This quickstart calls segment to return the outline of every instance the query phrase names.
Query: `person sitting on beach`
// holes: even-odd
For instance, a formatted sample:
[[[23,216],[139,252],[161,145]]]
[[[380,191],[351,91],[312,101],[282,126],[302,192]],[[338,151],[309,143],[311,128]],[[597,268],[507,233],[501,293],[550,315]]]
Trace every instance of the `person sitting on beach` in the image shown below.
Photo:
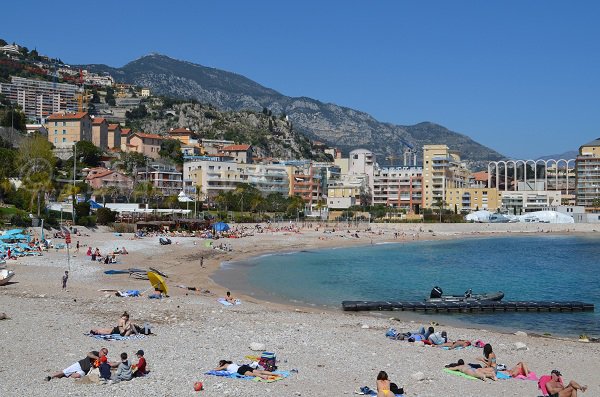
[[[445,330],[441,332],[434,332],[433,334],[429,335],[428,340],[433,345],[441,345],[448,342],[447,334]]]
[[[92,250],[91,246],[89,247],[88,248],[86,254],[86,256],[91,256],[92,254]]]
[[[138,350],[136,354],[138,361],[136,364],[132,365],[133,371],[133,376],[136,377],[141,377],[146,375],[147,374],[146,365],[147,365],[146,361],[144,357],[144,351],[142,350]]]
[[[496,373],[497,371],[497,358],[495,354],[491,345],[491,344],[488,343],[484,345],[483,352],[484,357],[482,359],[481,357],[477,358],[477,360],[483,363],[483,367],[486,368],[493,368]]]
[[[118,334],[122,336],[128,336],[132,334],[137,334],[137,330],[135,325],[130,321],[130,316],[128,312],[124,312],[119,320],[118,325],[113,328],[104,328],[92,329],[89,334],[96,335],[105,335]]]
[[[439,345],[435,345],[438,347],[447,347],[450,349],[455,349],[459,347],[465,348],[471,345],[471,341],[465,340],[460,339],[453,342],[448,341],[450,342],[443,343]]]
[[[231,295],[230,291],[227,291],[226,296],[224,299],[228,302],[232,304],[236,304],[236,299]]]
[[[389,380],[388,375],[385,371],[380,371],[377,376],[376,384],[377,386],[377,397],[392,397],[397,394],[404,394],[403,389],[398,387],[395,383],[393,383]]]
[[[280,375],[274,373],[269,371],[255,369],[248,365],[244,365],[240,366],[235,364],[231,361],[223,360],[219,360],[219,366],[214,370],[221,371],[225,371],[231,374],[237,374],[245,376],[252,376],[259,377],[266,380],[271,379],[274,377],[280,377]]]
[[[490,368],[473,368],[469,365],[465,365],[464,360],[459,359],[457,363],[452,363],[445,366],[448,370],[461,372],[462,373],[482,380],[483,382],[487,377],[495,381],[498,380],[494,370]]]
[[[123,246],[120,252],[120,254],[124,255],[128,254],[128,252],[124,246]]]
[[[129,362],[127,353],[123,352],[121,355],[121,361],[118,366],[117,371],[113,380],[112,376],[111,379],[115,382],[126,381],[130,381],[133,377],[131,366],[131,363]]]
[[[88,353],[86,357],[76,362],[65,369],[63,371],[57,372],[45,378],[48,382],[52,379],[65,377],[70,378],[80,378],[84,376],[89,372],[92,367],[97,367],[99,364],[101,359],[106,357],[108,353],[108,349],[104,348],[101,348],[100,351],[92,351]],[[109,365],[115,366],[117,364],[113,363]]]
[[[571,380],[567,386],[564,386],[561,376],[562,376],[559,370],[551,370],[551,378],[545,385],[550,397],[577,397],[577,390],[581,390],[583,394],[587,390],[587,386],[580,386],[576,381]]]

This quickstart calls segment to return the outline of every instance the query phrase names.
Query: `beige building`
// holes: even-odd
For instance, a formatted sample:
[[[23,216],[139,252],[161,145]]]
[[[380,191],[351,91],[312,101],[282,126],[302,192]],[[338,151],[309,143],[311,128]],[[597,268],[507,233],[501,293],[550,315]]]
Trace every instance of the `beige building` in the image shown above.
[[[134,132],[136,133],[129,134],[127,139],[126,152],[130,152],[134,151],[142,154],[146,156],[154,159],[158,159],[160,157],[159,153],[161,144],[164,138],[162,136],[155,134],[148,134],[141,132]]]
[[[107,187],[115,187],[121,190],[124,189],[133,189],[133,179],[130,177],[119,172],[101,167],[90,168],[84,182],[91,186],[95,190]]]
[[[469,171],[461,161],[460,157],[457,152],[451,150],[445,145],[423,145],[423,186],[424,198],[423,203],[426,208],[432,208],[436,207],[436,203],[440,201],[445,204],[443,208],[448,208],[446,193],[446,189],[453,189],[464,188],[468,186]]]
[[[469,212],[480,210],[486,210],[494,212],[503,205],[500,192],[495,188],[473,187],[469,187],[467,188],[450,188],[446,189],[446,208],[452,210],[456,209],[459,213],[464,211]]]
[[[108,135],[107,136],[107,144],[109,149],[116,149],[121,150],[121,128],[119,124],[109,124],[107,131]]]
[[[88,141],[92,142],[92,120],[87,112],[78,112],[76,113],[56,113],[49,116],[45,125],[48,132],[48,140],[57,147],[61,147],[72,146],[75,142],[82,141]]]
[[[95,145],[103,150],[108,150],[108,123],[105,119],[100,117],[97,117],[92,120],[92,141]]]
[[[236,163],[249,164],[253,162],[252,153],[252,149],[251,145],[243,144],[233,145],[226,146],[222,148],[219,154],[232,157]]]

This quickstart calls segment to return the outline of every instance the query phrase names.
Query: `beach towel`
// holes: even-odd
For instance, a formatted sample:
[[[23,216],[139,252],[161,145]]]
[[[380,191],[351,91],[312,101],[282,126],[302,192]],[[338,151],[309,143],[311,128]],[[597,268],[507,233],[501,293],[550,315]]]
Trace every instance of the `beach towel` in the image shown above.
[[[135,340],[140,340],[146,338],[146,335],[142,334],[138,334],[127,336],[121,336],[120,334],[100,335],[95,335],[88,333],[83,334],[86,335],[98,340],[114,341]]]
[[[458,346],[452,349],[448,346],[442,346],[441,348],[445,350],[457,350],[468,349],[472,349],[473,347],[474,346],[470,345],[466,347],[462,346]]]
[[[205,375],[209,375],[229,378],[236,379],[253,380],[253,381],[270,383],[281,380],[281,379],[286,378],[290,376],[290,372],[286,371],[274,371],[274,374],[279,375],[278,377],[271,379],[262,379],[259,377],[247,376],[236,373],[231,373],[227,371],[220,370],[220,371],[216,370],[212,370],[204,373]]]
[[[117,295],[121,297],[136,297],[140,296],[140,291],[138,290],[128,290],[124,291],[117,291]]]
[[[131,272],[127,270],[107,270],[103,272],[105,273],[104,274],[110,275],[121,274],[128,274]]]
[[[463,373],[458,371],[453,371],[449,369],[445,368],[443,371],[448,373],[454,375],[462,377],[473,380],[481,380],[477,378]]]
[[[217,301],[223,305],[226,306],[233,306],[234,304],[234,303],[229,302],[224,298],[218,298]],[[241,301],[239,299],[235,299],[235,304],[236,305],[242,304],[241,303]]]
[[[545,375],[540,377],[538,383],[538,387],[541,391],[544,396],[547,396],[549,393],[546,387],[546,384],[552,379],[552,375]],[[561,378],[559,376],[559,383],[563,383]]]

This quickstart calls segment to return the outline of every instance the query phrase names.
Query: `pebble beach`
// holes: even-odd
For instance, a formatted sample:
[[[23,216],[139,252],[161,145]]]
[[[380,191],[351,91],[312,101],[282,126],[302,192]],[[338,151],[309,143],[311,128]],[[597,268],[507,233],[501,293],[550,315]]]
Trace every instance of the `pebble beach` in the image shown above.
[[[22,258],[8,263],[8,267],[16,272],[13,282],[0,288],[0,313],[6,313],[8,319],[0,321],[0,396],[129,396],[133,395],[166,396],[204,395],[209,396],[351,396],[362,386],[375,387],[375,378],[380,370],[386,371],[393,382],[405,388],[405,396],[538,396],[537,382],[524,380],[475,381],[443,373],[443,366],[461,359],[474,363],[482,354],[481,349],[448,350],[385,338],[385,333],[390,327],[402,332],[413,331],[423,325],[399,312],[388,312],[376,315],[298,307],[262,301],[232,292],[243,304],[226,308],[215,300],[227,290],[227,285],[216,285],[210,277],[221,263],[264,253],[356,245],[388,241],[410,244],[412,240],[465,238],[512,233],[600,233],[600,225],[582,224],[424,224],[382,225],[370,224],[370,232],[359,226],[360,238],[348,238],[345,226],[338,227],[337,232],[324,234],[322,229],[300,227],[298,231],[268,231],[239,239],[226,239],[233,251],[225,252],[207,247],[202,239],[191,237],[174,237],[172,246],[159,246],[157,236],[133,240],[131,234],[116,235],[106,230],[90,230],[78,238],[83,248],[71,258],[71,270],[67,291],[61,290],[61,276],[67,268],[66,252],[50,250],[42,256]],[[524,333],[516,329],[510,333],[478,328],[458,328],[444,323],[441,315],[435,328],[446,330],[451,339],[480,339],[493,345],[499,362],[511,367],[523,360],[539,376],[559,368],[567,381],[571,379],[590,387],[584,396],[600,396],[599,372],[600,344]],[[45,376],[63,369],[101,347],[109,348],[109,360],[116,360],[121,352],[127,352],[131,358],[137,350],[144,349],[150,375],[117,384],[97,384],[68,379],[44,380]],[[261,355],[250,349],[251,344],[262,344],[266,350],[276,353],[280,370],[291,371],[291,376],[277,382],[267,383],[203,375],[222,359],[244,363],[247,355]],[[150,283],[123,275],[104,275],[106,269],[147,268],[151,266],[167,273],[170,297],[160,300],[118,297],[112,292],[100,290],[148,289]],[[136,324],[151,323],[153,334],[139,340],[100,341],[83,334],[95,327],[114,327],[122,311],[128,311]],[[117,265],[94,264],[85,254],[87,246],[98,247],[102,253],[125,246],[130,253],[120,257]],[[196,393],[192,384],[202,381],[205,389]]]

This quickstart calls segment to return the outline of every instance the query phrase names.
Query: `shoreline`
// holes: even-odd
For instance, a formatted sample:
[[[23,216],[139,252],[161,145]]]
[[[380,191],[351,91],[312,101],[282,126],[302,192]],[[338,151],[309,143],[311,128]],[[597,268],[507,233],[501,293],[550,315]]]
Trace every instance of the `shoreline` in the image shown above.
[[[374,233],[359,231],[360,239],[346,237],[346,228],[323,239],[323,231],[303,230],[300,234],[285,232],[265,233],[239,239],[222,240],[233,247],[233,252],[223,252],[207,248],[201,239],[175,236],[172,246],[160,246],[154,237],[134,240],[105,231],[89,231],[89,237],[74,238],[103,251],[124,245],[131,254],[121,257],[118,265],[93,264],[85,254],[85,247],[71,259],[71,276],[67,291],[60,291],[60,276],[66,268],[65,252],[50,252],[41,257],[22,258],[8,264],[17,271],[14,282],[0,288],[0,312],[5,312],[10,319],[0,321],[0,333],[4,347],[0,352],[0,371],[5,379],[0,386],[0,395],[101,395],[128,396],[140,392],[153,395],[193,395],[192,382],[199,380],[205,383],[204,395],[252,397],[267,394],[286,396],[313,395],[350,395],[361,386],[373,386],[377,371],[384,370],[413,396],[535,395],[537,383],[524,381],[474,382],[442,373],[443,366],[460,358],[473,362],[481,353],[479,349],[448,351],[387,339],[384,332],[391,327],[403,332],[417,329],[424,320],[409,319],[403,312],[354,313],[270,302],[241,295],[242,305],[225,308],[215,300],[227,290],[226,285],[219,285],[211,278],[224,261],[240,260],[274,252],[370,245],[370,237],[381,242],[412,243],[412,233],[419,232],[419,241],[455,238],[536,235],[536,226],[524,225],[517,231],[502,231],[506,226],[487,227],[479,225],[372,225]],[[600,344],[533,334],[526,335],[494,330],[476,324],[456,326],[437,316],[441,329],[446,329],[452,339],[481,339],[492,344],[502,363],[512,366],[519,361],[525,361],[541,376],[558,367],[569,378],[590,386],[589,396],[600,393],[596,376],[599,370]],[[112,360],[122,351],[132,354],[141,347],[145,352],[153,376],[113,385],[86,385],[70,380],[42,381],[43,376],[66,367],[86,352],[107,345]],[[299,369],[299,373],[272,385],[202,375],[223,358],[244,363],[244,355],[255,354],[248,346],[253,342],[263,343],[268,351],[276,351],[282,370]],[[144,298],[120,298],[98,289],[147,289],[150,283],[123,275],[107,276],[103,270],[150,266],[167,273],[170,298],[157,301]],[[124,310],[131,312],[134,322],[152,324],[155,335],[139,341],[104,342],[82,335],[90,328],[112,326]],[[599,227],[579,228],[569,224],[567,228],[553,227],[552,234],[587,235]],[[211,290],[211,295],[178,288],[178,284]],[[405,239],[393,240],[395,229],[406,234]],[[515,342],[526,343],[527,350],[516,350]],[[425,375],[419,381],[413,375],[418,371]],[[22,368],[28,368],[29,377],[22,377]],[[204,255],[204,269],[198,262]]]

